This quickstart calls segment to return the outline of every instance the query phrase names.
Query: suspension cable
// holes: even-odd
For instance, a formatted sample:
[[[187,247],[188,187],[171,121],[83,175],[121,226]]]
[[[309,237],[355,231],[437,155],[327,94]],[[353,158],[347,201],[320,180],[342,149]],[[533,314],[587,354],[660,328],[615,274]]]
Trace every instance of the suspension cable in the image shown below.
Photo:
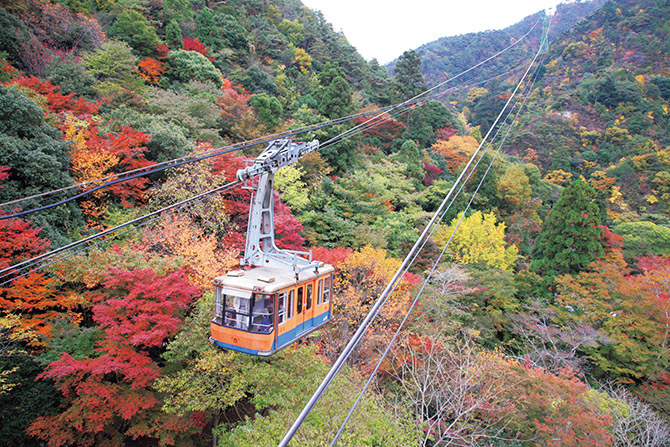
[[[450,235],[441,252],[436,259],[432,267],[404,317],[368,379],[334,437],[330,445],[332,447],[336,445],[338,439],[373,380],[412,312],[445,253],[451,241],[459,227],[465,215],[472,205],[473,201],[483,184],[490,170],[498,156],[509,134],[520,114],[528,98],[523,91],[524,98],[513,120],[511,121],[505,134],[479,183],[457,223]],[[456,197],[461,191],[466,184],[471,174],[475,172],[476,166],[471,171],[467,179],[461,184],[461,188],[443,214],[441,220],[454,202]],[[534,79],[539,71],[540,63],[531,78],[533,80],[527,85],[526,91],[531,91],[536,79]],[[513,109],[519,101],[518,99],[505,120],[511,115]],[[413,263],[419,253],[417,253],[411,263]],[[477,164],[483,159],[483,154]],[[437,224],[433,230],[437,229]],[[403,273],[407,273],[407,268]],[[498,133],[493,138],[494,140]]]
[[[390,292],[400,280],[400,273],[409,266],[409,262],[419,247],[428,236],[431,227],[435,225],[436,221],[442,213],[458,184],[462,181],[465,173],[472,164],[476,156],[480,152],[485,141],[487,141],[493,129],[497,124],[521,85],[540,53],[539,49],[531,63],[528,67],[521,80],[507,100],[500,113],[472,156],[431,219],[407,255],[389,283],[383,291],[361,324],[312,396],[280,443],[278,447],[286,447],[316,403],[323,394],[362,338],[372,321],[379,312]]]

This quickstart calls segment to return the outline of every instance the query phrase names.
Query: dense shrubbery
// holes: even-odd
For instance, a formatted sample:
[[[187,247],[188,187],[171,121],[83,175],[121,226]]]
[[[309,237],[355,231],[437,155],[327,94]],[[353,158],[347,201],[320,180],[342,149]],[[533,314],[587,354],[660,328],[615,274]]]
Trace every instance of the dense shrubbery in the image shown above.
[[[390,357],[382,363],[376,390],[367,394],[342,437],[342,445],[437,445],[449,441],[470,445],[624,445],[647,437],[652,445],[668,444],[668,338],[670,162],[667,61],[667,5],[617,0],[556,40],[501,157],[486,154],[376,321],[362,345],[300,433],[299,442],[311,445],[330,437],[397,327],[440,249],[452,241]],[[249,190],[240,190],[212,197],[0,288],[0,392],[3,445],[74,444],[275,445],[386,284],[486,134],[515,84],[511,76],[416,106],[307,157],[277,173],[275,201],[277,244],[294,250],[314,247],[314,257],[336,266],[333,322],[302,342],[267,360],[217,350],[207,343],[212,278],[237,265],[247,222]],[[533,16],[508,30],[452,38],[454,59],[438,59],[432,45],[401,55],[392,79],[376,61],[366,62],[319,14],[304,8],[298,0],[229,0],[225,4],[169,0],[159,3],[30,0],[29,7],[0,10],[0,202],[97,179],[265,135],[319,123],[403,100],[421,92],[425,75],[430,85],[472,64],[479,44],[494,52],[530,26]],[[0,221],[0,268],[4,269],[46,250],[230,182],[256,148],[117,184],[41,214]],[[562,5],[554,19],[562,31],[602,2]],[[297,139],[326,141],[368,120],[361,118],[301,134]],[[486,77],[517,61],[532,48],[524,45],[479,74]]]

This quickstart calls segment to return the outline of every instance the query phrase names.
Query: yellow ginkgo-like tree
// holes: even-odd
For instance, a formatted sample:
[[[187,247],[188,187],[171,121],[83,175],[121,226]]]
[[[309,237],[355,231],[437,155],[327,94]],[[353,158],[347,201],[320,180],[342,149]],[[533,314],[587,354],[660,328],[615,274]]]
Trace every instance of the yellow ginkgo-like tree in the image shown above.
[[[490,268],[496,268],[509,271],[513,266],[518,256],[518,248],[513,245],[508,246],[504,240],[505,232],[505,226],[503,222],[497,224],[497,217],[492,213],[484,213],[477,211],[468,217],[464,217],[458,226],[462,216],[461,212],[448,226],[442,225],[436,232],[434,238],[439,247],[444,246],[454,232],[449,245],[449,252],[452,259],[457,262],[464,264],[483,264]]]

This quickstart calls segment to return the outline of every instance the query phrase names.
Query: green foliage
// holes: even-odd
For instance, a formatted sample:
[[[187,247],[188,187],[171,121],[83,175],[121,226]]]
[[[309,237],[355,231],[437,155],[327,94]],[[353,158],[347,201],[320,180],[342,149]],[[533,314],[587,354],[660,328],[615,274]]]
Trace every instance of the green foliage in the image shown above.
[[[278,91],[277,86],[273,78],[259,67],[255,65],[244,71],[244,73],[240,80],[245,89],[249,90],[252,93],[266,93],[272,95],[277,95]]]
[[[242,52],[246,52],[248,48],[247,33],[235,17],[225,13],[215,13],[208,8],[203,8],[196,18],[196,31],[200,41],[211,48],[215,51],[220,51],[225,48],[230,48]]]
[[[658,87],[660,96],[666,100],[670,100],[670,78],[658,76],[653,78],[652,78],[650,82]]]
[[[419,54],[412,50],[403,52],[394,68],[394,80],[400,96],[403,99],[409,99],[419,94],[427,89],[421,70],[421,58]]]
[[[164,23],[170,23],[174,21],[179,22],[193,19],[193,12],[189,0],[163,0],[163,13]]]
[[[176,20],[172,20],[166,25],[165,35],[165,39],[168,46],[171,50],[177,50],[183,48],[183,36],[181,28]]]
[[[309,204],[309,190],[306,184],[302,180],[304,173],[304,169],[299,166],[295,167],[291,165],[287,165],[277,171],[275,179],[275,186],[281,195],[281,199],[285,202],[294,213],[299,213],[305,209]]]
[[[304,25],[297,20],[290,21],[284,18],[277,27],[280,32],[288,39],[291,44],[295,46],[299,46],[303,42],[304,38],[303,32],[304,30]]]
[[[174,141],[181,139],[176,133],[183,133],[185,137],[192,141],[209,141],[216,145],[221,141],[219,133],[220,123],[220,111],[215,102],[218,91],[214,85],[209,82],[191,81],[182,85],[180,90],[164,90],[159,88],[151,87],[146,90],[145,96],[149,112],[159,118],[147,117],[138,117],[135,121],[148,121],[142,126],[148,126],[152,122],[169,124],[173,130],[168,133],[174,133]]]
[[[85,68],[83,64],[68,60],[62,60],[50,66],[47,71],[47,75],[52,84],[60,87],[62,93],[66,95],[72,93],[78,96],[92,98],[94,97],[96,93],[94,88],[95,80]]]
[[[647,221],[624,223],[614,226],[613,231],[617,234],[624,237],[624,251],[626,258],[631,260],[638,257],[645,256],[649,256],[666,255],[670,254],[670,228]]]
[[[95,355],[95,349],[96,345],[103,337],[102,331],[95,327],[85,327],[73,324],[65,319],[62,319],[53,324],[53,335],[50,341],[48,350],[41,354],[37,359],[43,366],[45,366],[59,359],[62,353],[67,353],[77,360],[87,357]]]
[[[156,46],[159,42],[158,37],[154,29],[149,23],[145,17],[137,11],[130,9],[121,12],[111,27],[108,34],[111,37],[125,42],[133,48],[137,54],[145,57],[149,57],[154,55],[156,51]]]
[[[1,447],[10,447],[36,445],[32,443],[28,444],[24,432],[36,417],[49,416],[57,413],[61,396],[51,383],[37,380],[37,375],[42,372],[42,368],[35,358],[25,354],[0,356],[0,375],[7,382],[13,385],[9,391],[0,394],[0,442]],[[1,341],[5,344],[6,340]]]
[[[353,111],[352,107],[351,90],[349,83],[341,76],[337,76],[332,80],[324,90],[318,108],[320,113],[329,118],[336,118],[348,115]]]
[[[192,150],[193,144],[186,135],[190,135],[188,129],[177,124],[177,120],[171,121],[169,113],[164,112],[159,115],[149,114],[143,114],[137,111],[122,106],[106,115],[115,126],[122,125],[129,126],[136,130],[149,134],[152,138],[146,145],[148,150],[145,155],[148,160],[160,162],[182,157]],[[183,115],[181,123],[190,122],[189,117]]]
[[[259,445],[273,445],[278,443],[326,371],[327,366],[320,357],[315,355],[314,348],[302,346],[295,349],[286,349],[269,360],[253,359],[247,363],[245,376],[253,379],[251,386],[251,402],[259,412],[265,410],[268,414],[257,413],[255,419],[247,419],[237,426],[226,430],[220,429],[220,446]],[[392,413],[377,396],[366,394],[337,444],[345,446],[366,445],[405,446],[416,443],[413,425],[403,412]],[[345,369],[335,379],[294,438],[293,442],[302,445],[322,445],[325,433],[329,433],[340,425],[350,405],[357,396],[357,381],[352,373]]]
[[[166,59],[166,74],[172,79],[181,82],[187,82],[193,80],[212,82],[217,87],[222,87],[222,74],[206,57],[201,54],[194,51],[176,50],[169,53]]]
[[[600,239],[603,232],[600,228],[601,218],[599,210],[594,201],[596,191],[581,180],[575,180],[563,192],[560,199],[555,205],[543,225],[534,250],[535,254],[532,263],[533,270],[545,276],[553,277],[561,274],[578,272],[587,269],[590,263],[599,258],[604,253]]]
[[[61,133],[45,121],[44,111],[37,106],[30,98],[15,87],[8,89],[0,85],[0,166],[10,167],[8,179],[3,181],[0,190],[0,201],[4,202],[74,184],[69,172],[70,158],[68,144],[62,140]],[[65,245],[68,233],[83,224],[79,210],[72,204],[57,207],[38,214],[33,214],[28,218],[39,228],[43,228],[42,237],[46,237],[57,245]],[[39,206],[36,201],[28,201],[21,204],[27,209]]]
[[[8,12],[4,8],[0,8],[0,47],[6,54],[5,58],[14,66],[19,69],[29,69],[29,60],[30,54],[26,53],[27,46],[32,34],[25,25],[14,16]]]
[[[422,152],[413,140],[407,140],[402,145],[398,153],[396,153],[394,158],[401,163],[404,163],[407,167],[406,172],[406,176],[415,180],[415,185],[420,185],[425,176],[425,171],[423,161],[423,156]]]
[[[131,48],[125,42],[114,40],[108,40],[99,49],[92,53],[85,54],[82,61],[84,65],[88,68],[88,72],[95,77],[98,82],[92,87],[102,96],[123,97],[130,91],[138,90],[142,84],[141,79],[137,76],[135,71],[138,59],[133,53]]]

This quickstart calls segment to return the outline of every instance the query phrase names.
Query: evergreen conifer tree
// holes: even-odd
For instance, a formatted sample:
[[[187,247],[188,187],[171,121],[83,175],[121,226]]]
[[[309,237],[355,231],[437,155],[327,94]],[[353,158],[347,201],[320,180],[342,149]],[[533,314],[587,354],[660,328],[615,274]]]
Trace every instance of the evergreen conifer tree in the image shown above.
[[[580,179],[572,182],[563,192],[560,198],[553,208],[543,225],[534,249],[534,259],[531,265],[533,270],[544,276],[553,277],[563,274],[577,273],[584,270],[594,261],[603,254],[603,248],[600,241],[602,234],[600,212],[595,202],[595,190]]]

